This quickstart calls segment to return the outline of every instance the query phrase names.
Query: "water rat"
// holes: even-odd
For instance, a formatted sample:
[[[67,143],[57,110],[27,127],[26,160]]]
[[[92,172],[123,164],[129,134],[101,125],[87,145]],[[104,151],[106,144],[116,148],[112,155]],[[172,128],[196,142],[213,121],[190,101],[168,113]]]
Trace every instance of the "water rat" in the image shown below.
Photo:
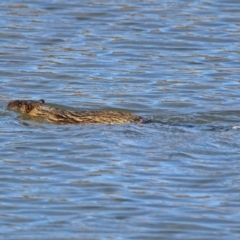
[[[145,123],[150,121],[140,116],[137,116],[131,113],[116,111],[109,111],[105,110],[101,111],[78,111],[64,110],[53,107],[47,105],[43,99],[42,99],[38,101],[28,100],[15,100],[8,103],[8,109],[20,112],[21,114],[25,115],[30,118],[56,124],[115,124],[138,123]]]

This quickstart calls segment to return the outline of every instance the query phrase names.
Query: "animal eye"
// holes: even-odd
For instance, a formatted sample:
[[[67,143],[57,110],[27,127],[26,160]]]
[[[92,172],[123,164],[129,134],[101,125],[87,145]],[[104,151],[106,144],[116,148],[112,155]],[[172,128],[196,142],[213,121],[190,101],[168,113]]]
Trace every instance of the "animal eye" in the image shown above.
[[[18,100],[17,105],[19,108],[22,106],[22,103],[19,101]]]

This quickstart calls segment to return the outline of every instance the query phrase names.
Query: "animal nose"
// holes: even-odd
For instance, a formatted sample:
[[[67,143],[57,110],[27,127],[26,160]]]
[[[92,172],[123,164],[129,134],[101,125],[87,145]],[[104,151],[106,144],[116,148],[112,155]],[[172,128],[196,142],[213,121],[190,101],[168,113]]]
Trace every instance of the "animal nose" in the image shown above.
[[[9,102],[7,107],[9,108],[12,107],[13,101],[11,101]]]

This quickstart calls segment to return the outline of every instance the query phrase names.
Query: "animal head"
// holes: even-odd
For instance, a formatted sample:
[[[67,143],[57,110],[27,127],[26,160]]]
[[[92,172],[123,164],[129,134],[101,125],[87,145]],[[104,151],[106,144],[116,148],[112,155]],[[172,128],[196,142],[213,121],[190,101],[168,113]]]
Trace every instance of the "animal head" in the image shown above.
[[[44,104],[46,102],[42,99],[38,101],[28,100],[18,100],[10,101],[7,107],[8,109],[20,112],[24,114],[28,114],[29,113],[36,107]]]

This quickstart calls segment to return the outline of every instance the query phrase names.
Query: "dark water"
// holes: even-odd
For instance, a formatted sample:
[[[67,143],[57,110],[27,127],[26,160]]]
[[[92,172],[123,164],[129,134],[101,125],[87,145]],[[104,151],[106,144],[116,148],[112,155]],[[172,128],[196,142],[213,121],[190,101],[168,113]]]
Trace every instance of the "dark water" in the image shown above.
[[[225,1],[219,0],[209,1],[145,0],[125,1],[68,1],[64,0],[38,1],[4,1],[0,3],[0,184],[0,239],[117,239],[240,239],[240,128],[239,98],[240,94],[240,2],[235,0]],[[51,103],[82,109],[116,109],[130,111],[136,114],[153,118],[153,123],[144,125],[129,124],[120,126],[68,126],[51,125],[23,120],[16,114],[6,110],[7,103],[14,99],[43,99]]]

